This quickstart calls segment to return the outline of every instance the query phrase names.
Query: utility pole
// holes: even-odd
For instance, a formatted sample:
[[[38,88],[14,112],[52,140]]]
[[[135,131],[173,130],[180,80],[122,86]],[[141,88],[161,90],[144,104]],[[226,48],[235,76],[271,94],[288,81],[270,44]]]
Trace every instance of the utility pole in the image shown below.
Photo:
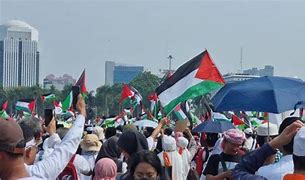
[[[169,59],[169,73],[171,73],[171,71],[172,59],[175,58],[171,55],[170,55],[166,58]]]
[[[243,49],[241,46],[240,57],[240,67],[241,69],[240,70],[242,74],[243,72]]]

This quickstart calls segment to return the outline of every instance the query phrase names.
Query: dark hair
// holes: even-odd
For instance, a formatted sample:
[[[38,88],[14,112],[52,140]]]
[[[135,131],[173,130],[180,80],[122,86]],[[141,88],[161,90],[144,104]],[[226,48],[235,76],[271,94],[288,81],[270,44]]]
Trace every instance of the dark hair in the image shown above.
[[[21,121],[20,123],[24,123],[28,125],[25,125],[29,127],[32,129],[33,135],[36,139],[39,138],[40,138],[42,131],[42,129],[40,121],[38,118],[31,116],[32,117],[28,117]]]
[[[281,134],[284,129],[293,123],[298,120],[300,120],[300,118],[298,117],[287,117],[289,118],[285,118],[282,122],[279,128],[279,134]],[[293,152],[293,144],[294,138],[292,138],[292,140],[287,144],[283,146],[283,150],[290,154],[294,153]]]
[[[146,128],[144,132],[145,133],[143,133],[146,138],[150,137],[154,130],[154,128],[152,127],[146,127]]]
[[[24,120],[20,122],[19,125],[21,128],[22,129],[25,142],[27,142],[31,141],[34,137],[33,128],[31,127],[31,123],[27,122],[29,121]]]
[[[214,147],[215,144],[219,138],[217,133],[206,133],[207,138],[206,139],[206,144],[210,147]]]
[[[299,156],[293,155],[294,171],[304,171],[305,169],[305,156]]]
[[[105,138],[108,139],[111,137],[116,135],[116,128],[112,127],[108,127],[105,131]]]
[[[150,164],[156,171],[159,176],[162,176],[162,167],[161,162],[158,156],[154,153],[147,150],[143,150],[145,151],[141,151],[135,154],[132,158],[129,165],[130,173],[131,176],[133,176],[136,168],[137,167],[139,163],[144,162]]]
[[[168,136],[171,136],[173,131],[172,128],[167,128],[164,130],[164,134]]]

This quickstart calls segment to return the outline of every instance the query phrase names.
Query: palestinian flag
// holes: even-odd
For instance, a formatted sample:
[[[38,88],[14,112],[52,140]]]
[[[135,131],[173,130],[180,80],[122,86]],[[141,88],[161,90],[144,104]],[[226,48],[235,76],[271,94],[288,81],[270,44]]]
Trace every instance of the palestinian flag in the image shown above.
[[[71,90],[70,92],[66,98],[62,103],[62,110],[65,111],[69,110],[72,105],[73,99],[73,94]]]
[[[5,101],[2,105],[2,110],[6,111],[5,110],[7,109],[8,105],[8,101]]]
[[[84,97],[85,97],[89,94],[88,93],[85,83],[86,79],[85,73],[85,69],[84,69],[81,75],[75,85],[76,86],[80,86],[80,91],[83,96]]]
[[[158,98],[156,93],[152,93],[154,94],[151,94],[148,98],[150,102],[150,111],[153,115],[154,116],[156,117],[158,112]]]
[[[27,99],[25,100],[21,100],[17,101],[16,106],[16,110],[23,111],[28,113],[32,113],[35,109],[35,102],[36,104],[35,100],[31,99]]]
[[[232,121],[235,126],[242,125],[244,125],[246,123],[243,121],[237,116],[233,114],[232,117]]]
[[[5,110],[1,110],[0,113],[0,117],[4,119],[9,119],[10,117]]]
[[[55,114],[61,114],[62,112],[62,103],[60,102],[53,101],[54,109]]]
[[[177,116],[178,120],[182,121],[186,119],[187,119],[187,117],[183,111],[182,110],[180,104],[179,105],[178,104],[174,110],[175,115]]]
[[[134,96],[134,94],[135,94],[127,84],[124,84],[122,89],[121,96],[121,97],[119,101],[120,104],[125,100],[128,98],[130,98]]]
[[[41,98],[43,102],[46,101],[54,101],[56,98],[55,94],[53,94],[49,93],[49,94],[42,95]]]
[[[162,105],[163,105],[165,113],[169,113],[180,103],[187,100],[210,92],[220,88],[225,84],[224,80],[218,69],[211,58],[208,52],[204,51],[195,57],[178,68],[176,72],[169,78],[164,81],[156,90],[156,92]]]

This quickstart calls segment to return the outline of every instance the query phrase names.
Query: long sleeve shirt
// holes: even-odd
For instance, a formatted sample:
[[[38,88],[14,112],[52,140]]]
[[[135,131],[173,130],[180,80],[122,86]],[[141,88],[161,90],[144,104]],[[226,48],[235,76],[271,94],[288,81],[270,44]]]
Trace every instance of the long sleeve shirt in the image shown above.
[[[233,179],[237,180],[241,180],[245,179],[250,180],[265,180],[268,179],[262,176],[256,175],[255,174],[255,173],[264,163],[267,158],[272,155],[276,153],[276,151],[267,143],[260,148],[250,153],[243,158],[240,163],[235,166],[232,173]]]
[[[67,133],[63,139],[60,144],[56,145],[53,152],[52,151],[51,155],[41,161],[38,162],[32,165],[26,165],[27,172],[28,172],[30,176],[45,179],[56,179],[56,178],[62,171],[66,166],[74,154],[75,154],[80,143],[84,127],[85,120],[84,116],[80,115],[78,115],[73,125],[69,131]]]

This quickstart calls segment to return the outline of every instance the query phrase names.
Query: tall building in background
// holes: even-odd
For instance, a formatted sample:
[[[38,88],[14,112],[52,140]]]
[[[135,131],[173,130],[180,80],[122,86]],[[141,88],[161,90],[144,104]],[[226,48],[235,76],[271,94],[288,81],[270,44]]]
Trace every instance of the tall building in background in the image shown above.
[[[71,76],[67,74],[65,74],[61,77],[55,77],[54,73],[49,75],[47,75],[43,80],[43,87],[47,89],[50,89],[52,85],[53,86],[58,90],[63,90],[66,85],[74,85],[76,82],[76,80]]]
[[[273,76],[274,74],[274,67],[270,65],[266,65],[263,69],[259,69],[255,67],[250,69],[244,70],[243,73],[246,74],[259,76],[263,77],[261,76]]]
[[[115,62],[111,61],[106,61],[105,64],[105,85],[107,85],[112,86],[114,83],[114,72]]]
[[[0,84],[3,88],[7,88],[21,86],[31,86],[35,85],[39,83],[39,63],[38,40],[38,31],[34,28],[28,24],[24,22],[16,20],[13,20],[1,25],[0,26]]]
[[[117,83],[128,83],[132,81],[135,77],[144,71],[144,67],[142,66],[121,65],[116,65],[115,62],[110,61],[106,61],[105,64],[105,85],[110,85],[110,86]]]

